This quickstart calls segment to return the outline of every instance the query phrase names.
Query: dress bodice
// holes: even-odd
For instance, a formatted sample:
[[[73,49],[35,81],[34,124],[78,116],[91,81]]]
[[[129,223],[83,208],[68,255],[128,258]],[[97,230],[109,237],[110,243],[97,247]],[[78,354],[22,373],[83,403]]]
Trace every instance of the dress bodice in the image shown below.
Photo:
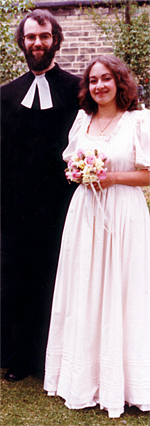
[[[107,171],[132,171],[138,168],[148,168],[150,171],[150,111],[146,110],[140,111],[133,111],[131,112],[127,111],[123,114],[115,128],[109,136],[93,136],[87,133],[87,129],[89,125],[91,117],[82,110],[80,110],[70,132],[69,139],[69,144],[63,154],[63,159],[68,162],[73,152],[80,148],[85,149],[96,149],[100,152],[104,153],[108,160],[107,167]]]

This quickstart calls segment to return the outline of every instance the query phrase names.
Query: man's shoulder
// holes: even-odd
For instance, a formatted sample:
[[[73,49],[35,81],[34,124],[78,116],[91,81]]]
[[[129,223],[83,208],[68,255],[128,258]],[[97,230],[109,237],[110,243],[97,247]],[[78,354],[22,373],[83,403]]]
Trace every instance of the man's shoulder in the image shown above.
[[[2,95],[6,95],[7,97],[7,93],[10,96],[12,92],[14,95],[15,91],[16,90],[17,90],[21,87],[23,87],[26,82],[31,78],[31,73],[30,71],[26,73],[11,81],[1,86],[1,91]]]
[[[81,77],[80,77],[75,74],[73,74],[59,67],[57,63],[56,65],[58,74],[65,80],[63,81],[67,81],[71,83],[75,82],[78,83],[79,83],[81,79]]]

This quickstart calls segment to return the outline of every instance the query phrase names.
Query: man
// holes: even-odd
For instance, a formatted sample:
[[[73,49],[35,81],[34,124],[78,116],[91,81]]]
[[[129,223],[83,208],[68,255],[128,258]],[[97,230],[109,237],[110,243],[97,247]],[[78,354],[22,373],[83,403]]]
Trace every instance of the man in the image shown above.
[[[30,373],[36,372],[40,369],[43,374],[44,359],[49,321],[52,296],[62,228],[71,194],[70,188],[64,176],[64,169],[65,165],[62,160],[62,152],[66,146],[68,133],[78,111],[78,102],[79,78],[61,70],[54,60],[55,53],[60,47],[63,37],[61,27],[48,10],[36,10],[30,13],[21,21],[16,34],[18,45],[24,52],[30,71],[8,84],[2,87],[2,232],[2,265],[3,277],[2,304],[3,308],[2,321],[2,335],[4,350],[2,354],[3,365],[9,368],[6,374],[6,379],[12,381],[21,380]]]

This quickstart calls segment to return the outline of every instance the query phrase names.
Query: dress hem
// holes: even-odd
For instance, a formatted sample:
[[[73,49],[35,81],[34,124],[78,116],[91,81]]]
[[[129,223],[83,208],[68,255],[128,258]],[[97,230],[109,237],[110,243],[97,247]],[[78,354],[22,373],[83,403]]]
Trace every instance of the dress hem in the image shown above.
[[[147,412],[145,411],[150,411],[150,404],[138,404],[126,402],[125,401],[124,406],[116,408],[109,408],[104,406],[100,404],[100,402],[96,397],[95,400],[88,402],[90,403],[80,404],[79,405],[77,404],[75,405],[67,403],[67,401],[64,402],[65,406],[69,409],[76,410],[87,408],[94,407],[97,405],[100,405],[100,410],[106,410],[108,413],[108,417],[111,418],[119,418],[124,412],[124,407],[126,404],[130,407],[133,406],[137,407],[140,411]],[[59,396],[64,399],[62,395],[61,394],[57,394],[57,391],[51,392],[52,391],[47,391],[47,396]]]

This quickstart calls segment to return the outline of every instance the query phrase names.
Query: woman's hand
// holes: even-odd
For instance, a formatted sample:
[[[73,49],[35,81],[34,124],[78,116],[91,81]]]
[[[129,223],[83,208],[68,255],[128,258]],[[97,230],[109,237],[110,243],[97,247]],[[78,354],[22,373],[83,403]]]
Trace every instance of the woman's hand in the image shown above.
[[[100,184],[103,190],[104,189],[108,188],[111,186],[117,184],[117,185],[121,185],[134,186],[132,187],[139,186],[146,186],[150,185],[150,171],[146,170],[147,169],[143,169],[141,170],[134,171],[128,172],[107,172],[106,174],[106,178],[100,181]],[[97,182],[94,182],[93,185],[96,191],[101,191]],[[90,185],[86,186],[90,189],[91,187]]]
[[[107,188],[115,184],[114,177],[115,173],[111,172],[107,173],[106,174],[106,178],[101,180],[100,179],[100,184],[102,188],[103,189]],[[96,191],[100,191],[101,190],[98,183],[96,182],[94,182],[92,183]],[[89,189],[92,187],[89,185],[87,185],[87,188]]]
[[[107,172],[106,174],[106,178],[100,181],[100,186],[101,184],[102,189],[104,189],[108,188],[116,183],[115,178],[116,173],[112,172]]]

